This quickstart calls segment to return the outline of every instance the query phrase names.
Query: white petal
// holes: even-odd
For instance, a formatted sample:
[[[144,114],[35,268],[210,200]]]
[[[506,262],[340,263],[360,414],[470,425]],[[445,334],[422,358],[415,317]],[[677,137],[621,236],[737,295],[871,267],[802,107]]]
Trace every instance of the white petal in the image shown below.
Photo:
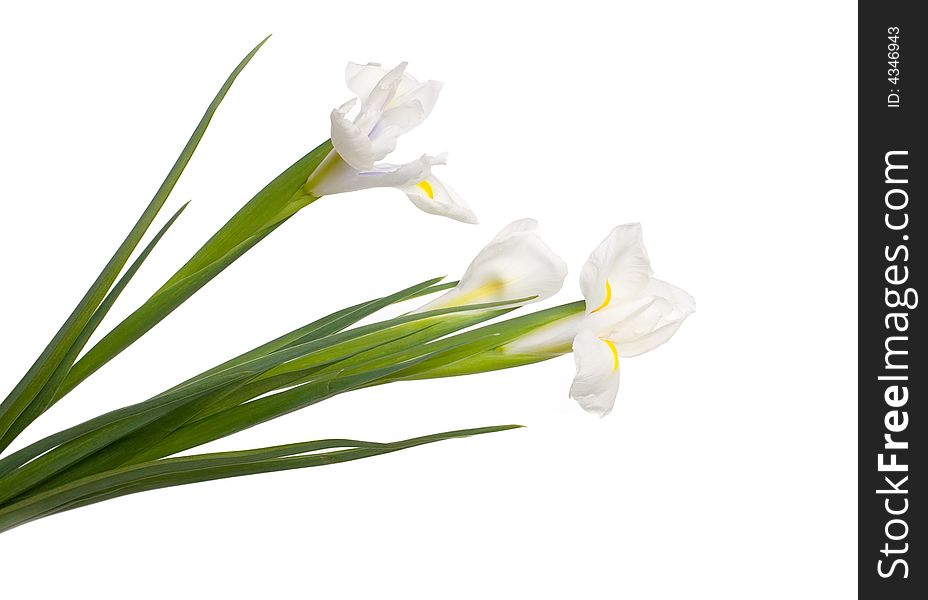
[[[376,63],[369,63],[365,65],[349,62],[346,68],[346,83],[348,87],[362,102],[366,101],[372,91],[389,71]],[[418,86],[418,81],[410,75],[404,73],[397,90],[397,95],[405,95]]]
[[[364,65],[357,63],[349,62],[346,67],[345,74],[346,86],[363,102],[366,100],[372,90],[388,71],[378,63],[369,63]]]
[[[325,172],[317,178],[311,176],[309,185],[313,194],[317,196],[330,195],[380,187],[390,187],[402,189],[429,178],[432,164],[437,164],[439,159],[425,155],[418,160],[402,165],[379,164],[373,169],[365,171],[358,171],[344,161],[336,159],[334,163],[325,166]]]
[[[345,116],[351,111],[358,102],[358,98],[352,98],[344,103],[335,110]]]
[[[581,289],[586,301],[588,313],[602,310],[613,302],[622,298],[631,298],[638,294],[647,284],[651,276],[650,262],[642,238],[641,228],[638,223],[617,226],[593,252],[581,271],[580,280]]]
[[[424,110],[422,106],[417,104],[403,105],[389,108],[383,113],[370,134],[372,140],[387,136],[398,137],[419,125],[424,119]]]
[[[398,140],[401,136],[420,124],[424,119],[421,106],[400,106],[386,110],[379,118],[368,135],[371,142],[373,153],[382,159],[395,150]]]
[[[602,417],[608,414],[614,406],[619,384],[618,358],[609,343],[600,339],[591,330],[583,330],[576,338],[573,345],[576,368],[576,374],[570,389],[570,396],[574,399],[586,410]]]
[[[358,115],[355,119],[355,123],[364,133],[369,134],[374,128],[384,112],[390,107],[396,96],[399,86],[403,79],[406,63],[400,63],[397,67],[387,72],[373,88],[367,98],[363,101]]]
[[[509,239],[524,234],[536,234],[540,230],[540,226],[537,220],[530,218],[525,218],[512,222],[506,226],[496,234],[488,246],[503,243]]]
[[[475,288],[489,281],[496,281],[503,284],[506,299],[530,296],[539,296],[533,301],[540,301],[553,295],[560,290],[567,273],[567,264],[545,244],[538,234],[539,226],[535,219],[522,219],[507,226],[475,257],[462,277],[458,288]]]
[[[404,93],[402,87],[398,90],[392,106],[414,106],[418,107],[421,113],[420,123],[428,117],[437,102],[442,87],[442,83],[434,80],[430,80],[417,85],[412,89]]]
[[[363,170],[372,169],[376,160],[383,158],[376,153],[372,143],[365,132],[360,129],[339,110],[337,109],[331,112],[331,140],[336,151],[343,160],[357,170]]]
[[[371,140],[376,154],[385,157],[396,148],[398,138],[420,125],[429,115],[437,99],[442,84],[432,81],[428,81],[420,85],[405,96],[395,98],[379,116],[376,122],[371,128],[368,136]]]
[[[531,219],[525,219],[507,226],[476,256],[467,269],[456,287],[428,305],[429,308],[504,301],[530,297],[535,297],[522,303],[539,301],[551,296],[559,290],[567,273],[567,267],[563,260],[553,253],[537,234],[538,223]]]
[[[449,186],[434,175],[430,175],[422,180],[401,188],[418,208],[428,213],[448,217],[462,222],[474,224],[478,222],[477,217],[464,200]]]
[[[618,355],[624,357],[633,356],[650,351],[669,340],[688,316],[695,311],[695,303],[692,297],[682,290],[660,280],[652,279],[639,297],[631,301],[621,302],[601,312],[589,316],[589,322],[599,333],[601,337],[613,341],[617,349]]]

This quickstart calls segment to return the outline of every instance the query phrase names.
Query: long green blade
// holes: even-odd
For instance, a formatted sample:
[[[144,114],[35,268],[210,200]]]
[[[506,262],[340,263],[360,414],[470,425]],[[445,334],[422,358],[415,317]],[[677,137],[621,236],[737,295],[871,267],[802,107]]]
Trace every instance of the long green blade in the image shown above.
[[[357,365],[370,365],[387,366],[387,362],[373,362],[387,356],[393,356],[401,349],[420,346],[454,332],[506,314],[508,309],[469,314],[455,315],[425,326],[418,327],[405,334],[325,366],[315,366],[295,371],[291,371],[276,377],[263,375],[243,384],[239,388],[222,392],[222,396],[191,417],[190,422],[197,421],[272,391],[306,382],[319,377],[337,373]]]
[[[454,312],[455,308],[402,317],[373,324],[319,339],[302,340],[313,337],[309,332],[292,341],[298,342],[266,355],[254,356],[243,362],[238,362],[231,367],[217,371],[212,369],[209,375],[201,375],[143,402],[111,411],[70,428],[52,434],[0,459],[0,482],[18,468],[61,445],[72,442],[124,420],[147,420],[148,411],[155,409],[169,409],[197,394],[213,391],[231,383],[250,378],[271,368],[313,352],[324,350],[327,346],[386,329],[398,324],[418,319],[425,319],[438,313]],[[387,303],[398,298],[415,296],[428,289],[436,280],[429,280],[382,299],[381,304]],[[334,360],[342,357],[337,355]]]
[[[304,156],[272,181],[241,209],[178,271],[140,307],[121,322],[93,347],[76,363],[61,387],[60,394],[64,395],[145,334],[206,284],[300,209],[317,199],[302,192],[303,183],[331,150],[331,143],[327,141]]]
[[[72,443],[40,457],[4,478],[0,501],[4,502],[28,490],[30,495],[92,474],[115,468],[128,462],[141,462],[132,457],[158,452],[164,456],[209,442],[311,405],[345,392],[361,387],[409,367],[424,359],[420,357],[410,361],[389,365],[380,369],[359,372],[350,376],[335,375],[320,379],[238,406],[175,432],[167,442],[162,441],[188,416],[183,410],[192,404],[186,403],[170,414],[158,413],[156,419],[149,419],[142,425],[149,427],[145,432],[139,427],[101,432],[85,440]],[[165,445],[177,446],[172,452],[160,451]],[[181,419],[171,418],[179,412]]]
[[[4,475],[0,480],[0,504],[19,495],[99,450],[161,417],[183,403],[195,401],[199,396],[207,393],[214,388],[208,388],[172,397],[169,402],[148,406],[125,417],[94,427],[91,431],[72,438]],[[17,452],[6,458],[18,459]],[[113,411],[110,415],[122,411]],[[98,421],[100,417],[91,421]]]
[[[396,346],[416,346],[500,315],[506,311],[490,311],[486,314],[459,317],[423,327],[414,332],[356,354],[347,359],[308,373],[298,372],[295,377],[280,379],[253,379],[222,395],[214,402],[198,402],[190,412],[178,411],[121,440],[100,454],[110,454],[111,460],[103,464],[107,468],[164,457],[219,438],[313,404],[347,390],[338,390],[328,381],[334,378],[345,379],[345,364],[372,364],[375,359],[394,352]],[[96,455],[92,461],[81,464],[78,473],[86,474],[102,470]],[[364,377],[363,387],[376,379],[357,369],[354,375]],[[378,369],[392,369],[389,364],[377,364]],[[398,369],[407,369],[411,363],[407,363]],[[326,390],[321,394],[313,392],[320,389]]]
[[[379,443],[351,440],[325,440],[250,450],[199,455],[153,461],[101,473],[31,496],[0,510],[0,533],[33,520],[59,512],[133,493],[218,479],[278,471],[313,467],[366,458],[440,441],[508,430],[521,427],[517,425],[504,425],[446,432],[389,443]]]
[[[324,367],[266,379],[260,377],[241,382],[235,386],[224,388],[164,415],[96,453],[38,488],[45,489],[54,483],[67,481],[122,465],[160,458],[215,439],[304,407],[353,388],[354,384],[343,389],[327,381],[346,369],[343,363],[364,363],[395,352],[397,346],[417,346],[451,333],[504,314],[509,310],[499,310],[451,317],[433,324],[427,324],[390,338],[378,345],[367,344],[368,349],[355,354],[348,359]],[[230,424],[217,430],[211,430],[208,425],[201,426],[200,422],[247,402],[246,415],[233,416]],[[252,402],[248,402],[270,392],[293,386],[301,386]],[[323,389],[323,393],[314,393],[307,384],[315,381],[315,390]],[[361,385],[366,385],[377,378],[366,375]],[[269,403],[277,401],[277,408],[268,410]],[[379,368],[393,370],[389,364],[379,364]],[[198,434],[193,438],[184,435],[192,430]],[[263,412],[255,413],[259,405]]]
[[[31,423],[57,401],[56,392],[78,355],[125,288],[161,239],[189,204],[189,202],[181,206],[159,231],[117,282],[97,309],[49,380],[39,393],[0,440],[0,448],[5,448]]]
[[[294,387],[239,404],[205,418],[180,427],[156,443],[135,445],[137,452],[126,461],[128,449],[119,457],[125,462],[113,464],[102,463],[105,468],[171,455],[221,438],[312,405],[341,393],[387,381],[419,364],[454,351],[455,347],[451,346],[403,360],[389,361],[385,364],[378,361],[322,375]],[[67,478],[74,478],[74,472],[83,475],[102,470],[99,463],[95,464],[94,457],[67,474]]]
[[[224,386],[235,385],[312,352],[320,353],[324,358],[320,366],[378,345],[384,341],[376,336],[365,346],[353,346],[352,339],[380,331],[390,338],[389,329],[411,322],[427,320],[441,315],[487,308],[495,308],[512,302],[497,302],[463,307],[452,307],[401,316],[394,319],[361,327],[282,350],[194,382],[189,386],[173,389],[137,405],[116,410],[66,430],[54,434],[0,460],[0,502],[4,502],[39,484],[103,448],[176,410],[180,410]],[[368,385],[373,380],[387,377],[397,371],[413,365],[427,357],[418,357],[403,363],[395,363],[376,370],[360,370],[350,377],[342,376],[323,385],[319,394],[326,397],[357,387]]]
[[[341,331],[363,319],[391,305],[407,300],[446,289],[450,284],[437,284],[443,278],[434,278],[383,297],[363,302],[328,315],[252,349],[202,373],[196,377],[180,385],[187,385],[192,381],[241,364],[283,349],[310,342]]]
[[[209,106],[165,179],[133,228],[68,318],[23,378],[0,405],[0,436],[4,436],[49,380],[90,319],[167,199],[188,163],[205,132],[215,112],[236,78],[264,43],[267,37],[240,62],[227,79]]]

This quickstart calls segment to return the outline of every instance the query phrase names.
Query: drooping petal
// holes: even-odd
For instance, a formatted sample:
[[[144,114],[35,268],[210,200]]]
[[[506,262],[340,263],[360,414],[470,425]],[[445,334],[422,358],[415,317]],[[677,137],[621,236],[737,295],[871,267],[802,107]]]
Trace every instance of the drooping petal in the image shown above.
[[[570,397],[577,401],[585,410],[601,417],[606,416],[614,406],[619,384],[619,360],[614,345],[610,341],[600,339],[592,330],[584,329],[574,338],[573,349],[576,366],[576,374],[570,389]]]
[[[652,279],[638,297],[627,301],[620,301],[613,306],[599,313],[589,315],[588,319],[589,325],[603,338],[613,341],[619,357],[630,357],[650,351],[669,340],[687,317],[695,311],[695,302],[691,296],[684,291],[664,281]]]
[[[538,223],[532,219],[524,219],[508,225],[478,254],[468,267],[457,286],[420,310],[444,307],[532,298],[524,303],[539,301],[551,296],[559,290],[567,273],[567,267],[563,260],[551,251],[538,235]]]
[[[616,227],[592,253],[581,271],[580,284],[587,306],[587,313],[593,313],[603,310],[619,299],[634,297],[646,286],[651,277],[650,261],[643,242],[640,224],[632,223]]]
[[[380,187],[392,187],[403,191],[416,206],[426,212],[468,223],[477,223],[476,216],[467,204],[453,189],[431,173],[432,166],[446,163],[443,155],[436,157],[424,155],[417,160],[403,165],[379,164],[369,171],[357,171],[333,152],[303,186],[306,191],[316,196],[330,195]]]
[[[415,206],[428,213],[447,217],[466,223],[474,224],[478,222],[476,215],[463,199],[450,187],[433,174],[432,174],[410,185],[401,187]]]

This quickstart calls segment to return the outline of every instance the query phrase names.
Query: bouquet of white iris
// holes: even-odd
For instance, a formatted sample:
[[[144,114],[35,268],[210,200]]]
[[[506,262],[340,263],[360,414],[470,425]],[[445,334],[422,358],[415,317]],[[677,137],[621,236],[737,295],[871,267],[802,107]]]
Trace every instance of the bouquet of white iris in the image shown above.
[[[667,341],[693,309],[693,299],[680,289],[653,278],[638,224],[617,226],[592,254],[580,275],[584,300],[504,319],[520,307],[555,295],[567,274],[566,264],[538,237],[538,224],[528,218],[506,226],[474,259],[459,281],[444,284],[438,277],[335,312],[216,366],[145,401],[109,412],[44,438],[0,458],[0,531],[49,515],[135,492],[220,478],[354,460],[442,440],[509,429],[515,425],[453,431],[389,443],[329,439],[231,452],[178,456],[174,455],[348,391],[405,380],[457,376],[535,363],[574,351],[578,372],[569,393],[587,410],[603,416],[612,409],[619,382],[619,358],[643,353]],[[0,406],[0,453],[32,422],[103,365],[134,342],[287,219],[322,196],[375,187],[398,187],[422,210],[473,224],[477,218],[459,196],[431,172],[444,159],[427,155],[404,166],[381,164],[402,134],[422,123],[435,104],[441,85],[433,81],[419,82],[405,73],[405,64],[388,71],[376,65],[348,64],[347,85],[357,97],[331,112],[331,138],[304,156],[267,185],[202,246],[161,288],[85,353],[85,345],[127,284],[183,209],[174,214],[127,268],[128,261],[167,199],[232,82],[259,48],[260,43],[235,69],[212,102],[168,176],[127,237],[43,353]],[[393,305],[440,292],[445,293],[412,311],[362,326],[357,323]]]

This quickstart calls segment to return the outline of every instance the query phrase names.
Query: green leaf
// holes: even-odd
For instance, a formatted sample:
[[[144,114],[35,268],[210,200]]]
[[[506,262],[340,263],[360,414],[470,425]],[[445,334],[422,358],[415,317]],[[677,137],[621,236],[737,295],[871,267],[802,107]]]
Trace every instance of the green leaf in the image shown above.
[[[517,424],[446,432],[389,443],[379,443],[341,439],[325,440],[241,451],[206,454],[152,461],[99,473],[24,499],[0,510],[0,532],[45,516],[125,495],[155,489],[225,478],[286,470],[313,467],[366,458],[440,441],[519,428]]]
[[[140,307],[121,322],[93,347],[76,363],[61,387],[61,396],[67,393],[141,337],[193,295],[197,291],[299,210],[318,198],[306,195],[302,190],[302,184],[331,150],[331,143],[327,141],[311,151],[274,179],[244,206],[182,267]]]
[[[265,42],[265,38],[240,62],[227,79],[209,106],[165,179],[133,228],[68,318],[33,365],[0,406],[0,436],[4,436],[49,380],[103,300],[122,269],[167,199],[193,154],[219,105],[239,74]]]
[[[4,502],[48,479],[101,449],[174,411],[203,399],[226,386],[239,384],[283,364],[315,352],[320,366],[395,338],[388,330],[397,326],[416,321],[424,321],[440,315],[483,309],[497,308],[512,301],[440,309],[404,315],[393,319],[360,327],[306,343],[297,344],[203,378],[194,378],[190,384],[174,388],[136,405],[116,410],[40,440],[0,460],[0,502]],[[366,346],[354,346],[350,343],[356,338],[379,332],[387,337],[369,336]],[[377,372],[379,378],[396,371],[396,365],[390,365]],[[358,373],[359,377],[367,383],[368,373]],[[420,359],[404,363],[409,367]],[[336,352],[331,348],[340,344],[341,348]],[[343,376],[343,382],[351,379]]]
[[[36,469],[41,470],[23,484],[24,477],[18,472],[6,478],[3,485],[20,493],[35,486],[32,493],[126,464],[169,455],[215,440],[306,407],[344,392],[364,386],[421,362],[427,357],[416,357],[412,360],[385,365],[377,369],[358,370],[349,376],[342,371],[333,372],[292,388],[237,405],[187,426],[180,427],[202,406],[202,402],[186,403],[168,414],[164,414],[116,440],[109,437],[96,436],[98,440],[106,440],[106,446],[91,456],[83,452],[80,461],[72,460],[76,451],[69,447],[45,455],[35,460],[45,462]],[[47,464],[60,465],[69,460],[71,467],[52,478],[47,476],[52,469]],[[0,502],[12,498],[13,494],[0,495]],[[29,471],[31,463],[19,471]]]
[[[226,435],[286,414],[335,395],[331,393],[321,397],[311,397],[308,384],[327,385],[326,381],[333,378],[343,378],[348,365],[371,364],[375,359],[394,353],[396,346],[417,346],[472,325],[505,314],[504,309],[476,315],[463,315],[423,327],[414,333],[356,354],[323,368],[299,372],[281,379],[253,379],[221,395],[216,403],[202,403],[204,408],[191,414],[179,414],[177,419],[160,419],[145,428],[155,430],[155,434],[148,438],[142,437],[143,431],[137,432],[119,442],[124,448],[122,456],[112,466],[164,457],[188,448],[191,438],[184,437],[188,431],[206,432],[210,426],[204,422],[215,416],[244,404],[265,403],[267,398],[275,398],[277,409],[268,411],[266,403],[260,420],[252,416],[224,417],[229,423],[239,420],[234,431],[224,429]],[[292,386],[292,391],[273,396],[263,395]],[[202,444],[219,438],[206,439],[206,433],[196,439]],[[366,377],[361,386],[365,386],[376,378]],[[246,415],[258,414],[251,408],[243,410]],[[377,363],[380,369],[391,368],[390,364]],[[364,370],[357,370],[357,374],[364,375]],[[173,435],[182,428],[183,432]]]
[[[132,278],[167,231],[189,204],[189,202],[180,207],[155,236],[111,290],[83,329],[80,335],[48,381],[39,393],[0,440],[0,448],[6,447],[31,423],[58,400],[55,395],[59,386],[86,343]]]
[[[186,402],[190,402],[237,377],[243,379],[252,376],[248,373],[234,374],[222,373],[198,386],[197,390],[188,389],[183,393],[168,395],[157,403],[141,403],[128,409],[120,409],[86,422],[93,425],[89,430],[79,435],[73,435],[80,427],[71,428],[50,436],[46,440],[64,436],[65,440],[49,451],[35,456],[26,462],[21,461],[23,457],[33,454],[38,442],[4,458],[15,467],[0,478],[0,503],[4,503],[59,473],[84,458],[144,426]],[[117,414],[120,418],[111,418]]]
[[[317,367],[268,378],[253,378],[218,390],[168,414],[152,422],[104,449],[55,479],[55,481],[72,480],[77,476],[125,464],[129,461],[135,462],[163,457],[178,451],[168,442],[161,446],[160,442],[181,427],[196,427],[200,421],[275,390],[337,375],[350,364],[363,363],[394,352],[397,345],[416,346],[450,333],[507,313],[509,309],[472,314],[454,315],[436,323],[421,325],[414,331],[378,345],[367,344],[370,348],[323,368]],[[291,411],[289,409],[271,418]],[[380,367],[390,367],[388,363]],[[257,423],[247,423],[244,427]],[[170,446],[170,451],[163,449]]]
[[[433,278],[383,297],[363,302],[330,314],[270,341],[220,364],[173,388],[177,389],[192,382],[220,371],[235,367],[260,357],[268,355],[279,350],[310,342],[341,331],[363,319],[391,305],[446,289],[449,284],[437,284],[443,278]]]

